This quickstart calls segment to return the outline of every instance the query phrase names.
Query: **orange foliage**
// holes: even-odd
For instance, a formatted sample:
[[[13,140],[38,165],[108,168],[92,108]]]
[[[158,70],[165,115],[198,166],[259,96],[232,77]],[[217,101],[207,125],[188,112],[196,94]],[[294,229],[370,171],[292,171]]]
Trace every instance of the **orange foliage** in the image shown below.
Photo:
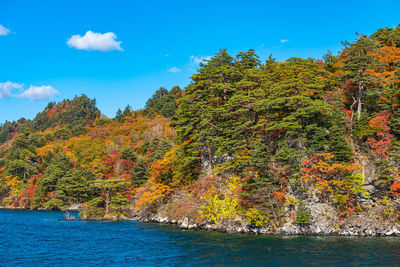
[[[300,179],[304,184],[310,188],[311,192],[316,194],[322,199],[336,202],[339,208],[339,213],[342,215],[348,216],[357,209],[361,209],[356,200],[356,195],[360,193],[365,193],[363,187],[359,172],[362,168],[355,164],[345,164],[332,162],[333,154],[329,153],[318,154],[318,153],[303,162],[303,167],[301,168],[302,174]]]
[[[283,191],[276,191],[272,193],[272,196],[275,198],[281,203],[285,202],[286,196],[286,189],[285,187]]]
[[[151,165],[151,174],[154,179],[159,182],[166,181],[164,180],[168,180],[171,182],[172,177],[174,168],[174,161],[176,157],[176,148],[174,148],[167,152],[161,160],[157,160],[156,162]]]
[[[393,196],[400,196],[400,177],[399,179],[395,180],[391,186],[389,188],[390,190],[390,194]]]
[[[162,183],[158,183],[152,178],[150,178],[146,183],[144,187],[143,187],[138,190],[141,194],[140,198],[135,207],[136,209],[140,210],[147,206],[152,204],[157,200],[159,200],[167,196],[171,191],[172,193],[172,188],[167,185],[161,184]]]
[[[368,72],[377,77],[383,86],[386,86],[393,82],[392,78],[394,77],[395,72],[397,68],[397,65],[400,60],[400,48],[393,46],[382,46],[373,56],[383,64],[382,68],[378,69],[368,70]]]

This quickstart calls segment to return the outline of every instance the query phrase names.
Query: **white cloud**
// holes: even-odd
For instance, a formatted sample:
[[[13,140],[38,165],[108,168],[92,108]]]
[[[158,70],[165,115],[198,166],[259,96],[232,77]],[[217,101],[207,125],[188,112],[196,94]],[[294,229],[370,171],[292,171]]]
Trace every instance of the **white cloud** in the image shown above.
[[[9,34],[10,32],[10,30],[6,28],[2,25],[0,23],[0,36],[4,36]]]
[[[284,43],[291,41],[288,39],[283,39],[279,42]]]
[[[12,91],[16,89],[21,89],[23,85],[15,83],[8,81],[4,83],[0,83],[0,99],[8,98],[13,96]]]
[[[0,84],[0,99],[15,97],[20,98],[27,98],[31,100],[48,100],[53,96],[60,93],[56,89],[49,85],[37,86],[31,85],[28,89],[24,91],[24,85],[8,81]],[[18,89],[18,93],[14,93],[12,92]]]
[[[168,72],[177,73],[181,71],[182,70],[176,67],[171,67],[173,68],[168,69]]]
[[[29,88],[20,94],[17,95],[17,97],[22,98],[27,98],[31,100],[47,100],[51,98],[53,96],[59,93],[58,91],[51,86],[46,85],[40,86],[35,86],[31,85]]]
[[[197,65],[201,63],[207,63],[205,62],[211,59],[211,56],[193,56],[193,54],[190,58],[191,62]]]
[[[80,50],[97,51],[107,52],[109,51],[118,50],[123,51],[120,45],[123,42],[119,41],[116,41],[117,35],[112,32],[105,33],[103,34],[99,33],[95,33],[91,31],[87,31],[84,36],[78,35],[73,35],[67,42],[68,46],[73,47]]]

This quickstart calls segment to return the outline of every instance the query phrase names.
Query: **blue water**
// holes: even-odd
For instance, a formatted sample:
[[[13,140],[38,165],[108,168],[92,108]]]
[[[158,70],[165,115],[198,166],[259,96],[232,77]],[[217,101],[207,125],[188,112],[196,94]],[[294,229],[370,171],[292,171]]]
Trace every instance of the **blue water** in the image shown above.
[[[103,222],[57,221],[64,218],[64,213],[60,212],[20,211],[0,210],[0,266],[49,266],[62,265],[75,266],[104,265],[131,266],[135,265],[146,266],[227,265],[255,266],[276,265],[394,265],[400,265],[400,238],[357,238],[335,237],[287,237],[246,235],[236,234],[232,235],[210,232],[182,231],[173,226],[169,226],[136,222]]]

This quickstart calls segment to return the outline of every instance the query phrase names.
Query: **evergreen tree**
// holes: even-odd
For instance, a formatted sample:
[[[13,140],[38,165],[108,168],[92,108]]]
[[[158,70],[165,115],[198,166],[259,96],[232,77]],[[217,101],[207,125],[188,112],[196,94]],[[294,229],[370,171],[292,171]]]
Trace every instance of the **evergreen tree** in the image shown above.
[[[175,111],[178,105],[178,100],[182,94],[182,90],[177,86],[175,86],[169,91],[163,87],[162,87],[154,93],[152,97],[147,101],[145,106],[144,113],[151,116],[158,114],[168,118],[170,118],[175,115]]]
[[[117,110],[116,116],[114,118],[116,121],[122,123],[124,119],[123,114],[120,108]]]
[[[357,115],[357,120],[360,120],[363,104],[363,100],[366,95],[366,90],[377,80],[374,76],[367,72],[367,70],[377,68],[379,67],[379,61],[375,59],[372,54],[378,48],[375,42],[365,35],[361,35],[354,43],[345,42],[346,47],[344,52],[346,57],[343,59],[344,64],[342,68],[346,73],[342,76],[347,79],[351,79],[357,86],[357,90],[351,93],[354,101],[351,107],[353,107],[353,105],[357,105],[356,111]]]
[[[304,226],[310,224],[311,224],[311,218],[312,220],[311,213],[306,207],[305,209],[305,205],[303,201],[299,201],[296,211],[296,217],[294,221],[294,223],[300,225],[300,226]]]
[[[149,170],[147,165],[145,161],[141,158],[139,158],[136,164],[132,170],[131,175],[131,179],[130,177],[133,186],[138,187],[142,185],[146,182],[149,177]]]

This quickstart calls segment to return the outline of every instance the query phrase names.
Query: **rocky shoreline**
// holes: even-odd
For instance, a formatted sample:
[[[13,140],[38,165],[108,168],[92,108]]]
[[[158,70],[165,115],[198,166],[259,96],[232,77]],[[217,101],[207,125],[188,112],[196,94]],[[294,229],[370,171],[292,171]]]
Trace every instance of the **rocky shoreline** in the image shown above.
[[[223,224],[204,223],[200,224],[192,223],[190,219],[187,216],[180,220],[174,220],[160,214],[145,216],[136,214],[129,217],[123,216],[118,217],[114,216],[98,218],[84,218],[78,219],[84,221],[139,221],[145,223],[151,222],[153,223],[177,225],[180,229],[206,231],[213,231],[230,234],[240,233],[241,234],[261,234],[272,235],[293,236],[297,235],[316,236],[396,236],[400,237],[400,225],[388,225],[385,227],[379,226],[371,227],[367,224],[347,225],[341,228],[336,228],[315,224],[304,226],[300,226],[289,223],[287,223],[277,230],[273,230],[267,227],[254,227],[249,224],[245,224],[241,221],[235,221]],[[49,209],[43,208],[4,207],[0,205],[0,209],[15,210],[27,210],[50,211]],[[79,211],[76,206],[68,208],[67,211]]]
[[[245,234],[261,234],[272,235],[293,236],[297,235],[314,236],[400,236],[400,226],[392,226],[385,229],[378,227],[373,228],[360,227],[356,225],[349,225],[343,228],[339,229],[328,227],[322,227],[317,225],[299,226],[291,224],[286,224],[278,230],[273,230],[267,227],[253,227],[250,225],[244,225],[237,222],[215,225],[217,224],[206,223],[202,224],[190,223],[188,216],[181,220],[175,220],[164,217],[159,214],[147,217],[136,217],[134,220],[140,221],[145,223],[148,222],[164,224],[171,224],[176,225],[181,229],[207,231],[215,231],[230,234],[238,233]]]

